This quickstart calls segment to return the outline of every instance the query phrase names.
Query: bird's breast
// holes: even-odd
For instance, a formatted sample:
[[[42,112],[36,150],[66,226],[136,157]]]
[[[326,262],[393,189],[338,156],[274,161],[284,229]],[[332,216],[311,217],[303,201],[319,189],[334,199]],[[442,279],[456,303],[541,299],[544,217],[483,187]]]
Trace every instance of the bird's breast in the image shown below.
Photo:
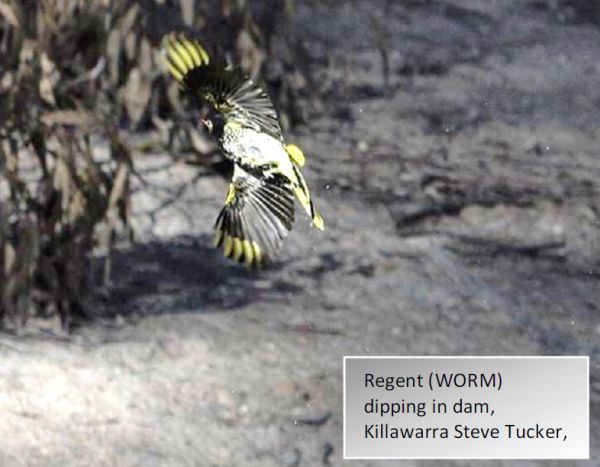
[[[226,155],[234,161],[245,165],[256,166],[260,166],[268,164],[279,164],[289,158],[281,141],[267,134],[250,129],[241,129],[230,131],[225,130],[223,137],[223,149]]]

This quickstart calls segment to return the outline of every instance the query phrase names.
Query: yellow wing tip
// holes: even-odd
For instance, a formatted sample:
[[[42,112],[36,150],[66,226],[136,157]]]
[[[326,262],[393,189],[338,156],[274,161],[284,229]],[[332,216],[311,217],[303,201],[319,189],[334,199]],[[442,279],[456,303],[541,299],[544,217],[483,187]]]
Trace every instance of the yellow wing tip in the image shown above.
[[[180,83],[189,72],[195,68],[208,65],[211,60],[204,46],[198,41],[190,39],[183,33],[171,32],[163,37],[163,55],[167,68],[173,77]]]
[[[223,252],[224,256],[228,258],[230,257],[233,250],[233,238],[230,236],[226,236],[224,241],[223,244]]]
[[[222,241],[223,253],[225,257],[236,262],[245,264],[248,269],[261,268],[264,264],[265,257],[260,247],[256,242],[225,234],[220,229],[215,233],[214,244],[218,248]]]

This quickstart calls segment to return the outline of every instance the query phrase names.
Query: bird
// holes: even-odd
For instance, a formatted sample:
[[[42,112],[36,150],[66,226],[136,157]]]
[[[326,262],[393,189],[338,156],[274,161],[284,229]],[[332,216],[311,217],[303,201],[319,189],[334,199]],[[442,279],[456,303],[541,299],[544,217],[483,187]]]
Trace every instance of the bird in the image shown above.
[[[209,111],[199,119],[217,141],[221,153],[233,163],[233,175],[229,184],[224,206],[218,215],[214,227],[214,246],[222,249],[225,257],[245,265],[250,269],[262,267],[277,255],[295,220],[295,198],[308,215],[313,226],[324,231],[324,219],[315,207],[306,182],[300,170],[305,164],[305,155],[297,145],[285,142],[276,111],[267,93],[238,67],[232,67],[222,54],[210,53],[203,43],[182,33],[169,33],[163,40],[163,56],[166,67],[184,95],[208,104]]]

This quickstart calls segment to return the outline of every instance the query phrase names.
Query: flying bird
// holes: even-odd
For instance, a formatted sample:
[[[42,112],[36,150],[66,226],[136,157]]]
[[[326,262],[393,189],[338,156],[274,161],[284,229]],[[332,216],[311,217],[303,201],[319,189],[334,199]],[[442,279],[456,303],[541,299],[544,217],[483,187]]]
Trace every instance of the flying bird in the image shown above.
[[[223,208],[217,218],[214,229],[214,247],[222,247],[225,257],[244,264],[250,268],[259,267],[277,254],[295,219],[294,197],[298,200],[316,228],[323,231],[325,222],[315,207],[307,185],[299,169],[304,166],[305,156],[298,146],[285,143],[275,109],[267,94],[239,69],[229,67],[224,57],[210,54],[202,44],[181,34],[170,34],[165,39],[164,55],[167,68],[185,94],[193,98],[199,98],[209,104],[211,110],[201,121],[216,139],[224,156],[233,162],[234,168]]]

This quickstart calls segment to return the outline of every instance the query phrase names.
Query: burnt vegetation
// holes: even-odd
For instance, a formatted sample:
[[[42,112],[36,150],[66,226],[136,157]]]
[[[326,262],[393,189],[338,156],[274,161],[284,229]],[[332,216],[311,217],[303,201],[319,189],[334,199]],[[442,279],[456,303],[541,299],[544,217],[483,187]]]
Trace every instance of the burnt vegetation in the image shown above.
[[[161,137],[157,144],[174,155],[210,151],[182,103],[175,84],[162,73],[161,38],[170,31],[183,30],[200,37],[209,37],[229,56],[240,61],[245,70],[254,77],[264,76],[276,22],[292,4],[274,0],[265,11],[252,11],[246,1],[228,0],[206,2],[158,0],[135,1],[85,0],[10,0],[0,2],[0,320],[3,328],[20,332],[26,323],[50,319],[63,330],[92,313],[91,299],[110,283],[110,255],[116,241],[134,237],[130,226],[131,198],[131,176],[135,173],[133,152],[127,137],[129,131],[154,129]],[[284,115],[291,115],[293,93],[281,72],[269,71],[275,100],[281,103]],[[89,266],[93,256],[102,256],[103,272]]]

